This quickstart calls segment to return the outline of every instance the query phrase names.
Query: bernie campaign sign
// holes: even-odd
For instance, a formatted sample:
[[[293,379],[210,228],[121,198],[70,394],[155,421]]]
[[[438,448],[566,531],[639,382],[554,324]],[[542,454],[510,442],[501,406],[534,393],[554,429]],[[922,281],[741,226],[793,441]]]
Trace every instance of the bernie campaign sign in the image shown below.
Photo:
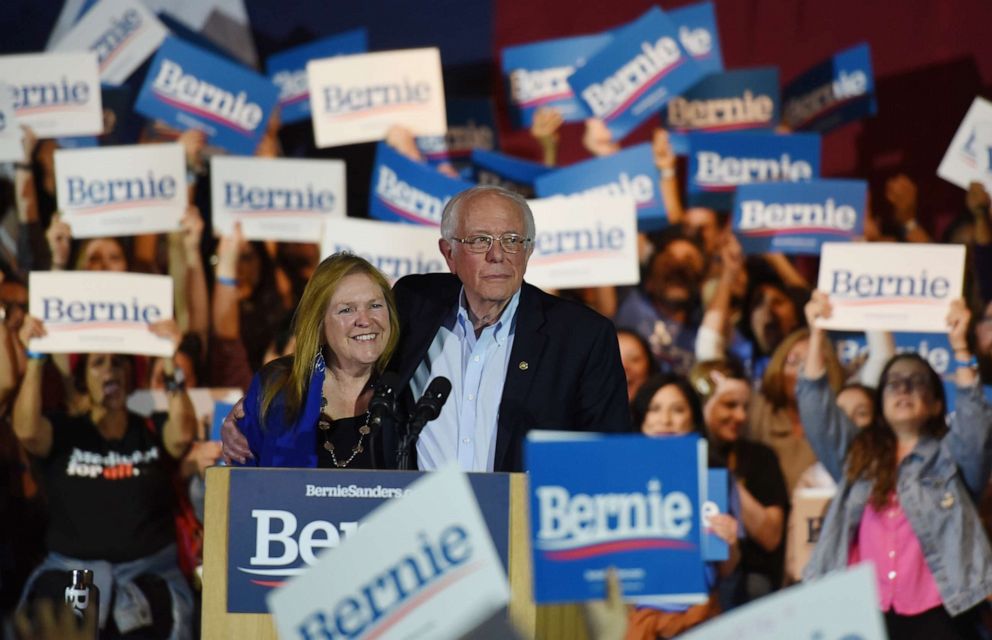
[[[733,191],[740,185],[761,182],[802,182],[818,177],[820,173],[820,140],[818,135],[812,134],[781,135],[759,132],[708,133],[687,134],[690,149],[687,188],[690,205],[729,211],[733,205]]]
[[[363,27],[334,35],[280,52],[269,57],[266,62],[266,74],[279,89],[278,104],[280,108],[280,119],[282,124],[289,124],[310,118],[311,113],[309,88],[306,67],[309,61],[318,59],[367,52],[367,30]]]
[[[976,97],[958,128],[937,170],[938,176],[964,189],[968,189],[970,182],[975,181],[982,182],[987,192],[992,192],[992,102],[982,98]]]
[[[468,182],[447,177],[432,168],[410,160],[389,147],[386,143],[378,143],[376,154],[376,162],[373,169],[369,206],[370,217],[388,221],[432,225],[440,225],[443,208],[450,198],[473,185]]]
[[[135,105],[136,110],[149,118],[158,119],[179,130],[194,129],[202,130],[211,144],[222,147],[235,154],[252,155],[266,129],[267,123],[278,96],[278,90],[268,79],[226,59],[198,48],[173,37],[168,37],[154,58]]]
[[[435,167],[444,164],[451,164],[462,176],[467,178],[471,172],[470,157],[474,150],[491,151],[497,147],[496,138],[497,129],[495,111],[492,101],[486,98],[448,98],[446,102],[446,113],[448,126],[447,133],[442,136],[429,136],[416,138],[416,143],[428,164]]]
[[[364,258],[378,269],[392,282],[409,274],[442,273],[449,271],[438,247],[440,235],[437,227],[343,217],[328,219],[324,225],[324,233],[321,245],[321,255],[325,257],[345,251]]]
[[[847,123],[873,115],[877,112],[870,48],[866,43],[839,52],[829,59],[813,67],[786,85],[782,92],[783,108],[783,121],[791,130],[827,132]]]
[[[408,485],[424,474],[384,471],[347,471],[345,480],[342,474],[310,469],[288,470],[275,471],[232,470],[230,474],[227,583],[227,612],[232,613],[267,613],[266,598],[272,590],[304,572],[318,561],[320,552],[337,546],[361,530],[360,522],[382,504],[406,495]],[[504,568],[508,563],[509,507],[509,476],[505,474],[480,474],[467,475]]]
[[[615,39],[567,79],[576,96],[580,96],[595,117],[604,120],[615,141],[619,141],[637,126],[662,109],[668,101],[690,87],[703,77],[703,73],[678,41],[676,25],[656,6],[630,24],[615,32]]]
[[[724,70],[719,36],[713,2],[706,1],[672,10],[667,12],[668,17],[677,25],[679,41],[703,73],[718,73]]]
[[[537,178],[554,170],[542,164],[521,159],[494,151],[473,150],[471,155],[472,171],[472,179],[480,185],[489,185],[500,186],[528,198],[534,197],[535,193],[534,184]]]
[[[771,67],[734,70],[709,75],[681,95],[671,99],[662,113],[662,117],[665,128],[672,132],[714,132],[744,130],[772,130],[779,124],[779,82],[778,69]]]
[[[99,135],[103,129],[103,116],[96,54],[89,52],[25,54],[0,56],[0,77],[13,99],[15,113],[20,125],[30,127],[39,139],[66,136],[84,136]]]
[[[572,91],[568,78],[588,60],[611,41],[612,37],[607,33],[549,40],[505,48],[502,55],[502,72],[509,86],[510,102],[519,125],[526,127],[532,126],[534,113],[541,107],[555,108],[560,112],[565,122],[581,122],[590,115],[584,104]]]
[[[864,212],[867,195],[867,184],[860,180],[815,180],[803,183],[770,182],[741,185],[737,188],[732,225],[745,253],[756,254],[771,252],[806,255],[818,255],[823,242],[850,240],[863,234]]]
[[[660,175],[655,165],[650,143],[643,143],[611,155],[592,159],[542,175],[535,180],[535,188],[538,196],[593,194],[620,195],[632,197],[636,203],[638,215],[638,227],[642,230],[655,230],[663,227],[668,223],[659,188]]]
[[[93,51],[97,56],[98,66],[101,82],[111,85],[121,85],[157,49],[168,34],[166,27],[138,0],[102,0],[86,12],[70,31],[63,36],[51,50],[58,51]]]
[[[19,162],[25,160],[22,143],[23,132],[18,123],[12,95],[6,85],[0,82],[0,162]]]
[[[706,493],[706,442],[695,436],[656,438],[628,435],[604,436],[532,430],[525,444],[525,460],[529,478],[532,552],[535,602],[539,604],[593,600],[604,598],[607,568],[617,567],[624,596],[675,596],[682,602],[690,597],[705,600],[706,590],[702,552],[700,506]],[[592,456],[598,461],[594,469],[575,464]]]

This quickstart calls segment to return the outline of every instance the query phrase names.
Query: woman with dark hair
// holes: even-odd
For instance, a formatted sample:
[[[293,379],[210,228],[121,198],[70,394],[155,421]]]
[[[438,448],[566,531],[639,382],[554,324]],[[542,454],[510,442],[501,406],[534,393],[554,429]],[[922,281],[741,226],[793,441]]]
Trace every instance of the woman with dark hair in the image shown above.
[[[237,423],[253,456],[247,464],[267,466],[375,468],[383,463],[374,459],[368,409],[373,392],[373,385],[395,348],[399,333],[398,318],[392,293],[386,278],[365,259],[349,254],[334,254],[320,263],[304,290],[294,321],[295,354],[274,360],[255,375],[243,403],[244,417]]]
[[[825,517],[818,543],[803,574],[809,580],[862,561],[874,562],[880,603],[891,638],[977,638],[978,607],[992,591],[992,553],[974,503],[985,488],[992,466],[992,409],[983,397],[966,337],[970,314],[961,300],[953,302],[948,316],[949,340],[955,357],[956,409],[948,430],[944,389],[940,377],[925,360],[914,354],[899,354],[890,360],[883,371],[876,397],[877,417],[873,423],[859,431],[839,408],[825,382],[822,352],[826,332],[815,324],[832,313],[827,295],[817,290],[805,311],[812,330],[809,353],[797,391],[800,410],[811,446],[840,487]]]
[[[632,402],[640,386],[651,376],[657,373],[658,367],[647,341],[633,330],[625,328],[617,328],[617,334],[620,350],[621,360],[627,382],[628,400]]]

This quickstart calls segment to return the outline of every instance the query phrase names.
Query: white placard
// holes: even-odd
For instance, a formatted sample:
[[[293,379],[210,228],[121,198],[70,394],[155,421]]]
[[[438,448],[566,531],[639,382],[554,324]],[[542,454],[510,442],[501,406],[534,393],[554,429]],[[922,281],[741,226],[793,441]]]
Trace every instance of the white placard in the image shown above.
[[[177,231],[188,201],[184,150],[180,143],[168,143],[65,150],[55,152],[56,192],[58,205],[75,238],[120,236]]]
[[[954,136],[937,170],[938,176],[966,190],[970,182],[978,181],[983,183],[987,191],[992,192],[992,102],[982,98],[975,98],[972,104]]]
[[[837,640],[886,640],[887,636],[878,603],[874,569],[871,564],[864,563],[846,571],[835,573],[814,582],[788,588],[726,613],[678,637],[682,640],[787,640],[808,639]]]
[[[872,330],[897,331],[946,332],[946,318],[951,301],[962,295],[965,249],[963,245],[922,244],[912,243],[825,243],[822,248],[817,287],[828,294],[832,307],[832,318],[820,320],[817,325],[827,329],[863,331]]]
[[[66,53],[25,54],[0,56],[0,77],[8,86],[13,96],[15,111],[21,124],[30,127],[38,138],[100,135],[103,130],[102,104],[96,54],[90,52]]]
[[[267,600],[281,638],[323,637],[428,639],[461,637],[508,603],[509,593],[507,579],[467,479],[453,464],[413,482],[408,493],[381,506],[361,523],[361,536],[347,536],[339,546],[327,550],[309,570],[272,592]]]
[[[630,285],[639,283],[639,270],[637,250],[636,204],[633,198],[598,195],[580,195],[529,200],[537,230],[533,250],[526,273],[526,280],[536,286],[550,289],[616,285]]]
[[[120,85],[157,49],[168,33],[167,28],[139,0],[100,0],[50,49],[54,51],[93,51],[97,56],[98,67],[101,82],[111,85]]]
[[[321,148],[384,139],[390,126],[400,125],[410,129],[415,136],[440,136],[446,133],[447,126],[440,54],[437,47],[350,55],[311,61],[307,66],[312,118],[316,145]]]
[[[379,269],[392,282],[406,275],[449,271],[439,249],[440,232],[437,227],[346,218],[327,220],[320,254],[325,257],[338,252],[347,251],[363,257]]]
[[[211,195],[214,230],[218,235],[231,233],[235,222],[240,220],[245,237],[250,240],[269,240],[318,243],[321,239],[325,221],[330,218],[344,218],[346,208],[346,189],[345,162],[337,160],[294,159],[214,156],[211,161]]]
[[[46,353],[111,353],[138,354],[167,357],[174,353],[172,340],[156,336],[147,329],[151,322],[173,318],[173,282],[170,276],[125,273],[76,271],[72,272],[30,272],[29,277],[29,313],[42,321],[47,332],[45,337],[30,340],[28,347],[31,351]]]
[[[9,88],[5,83],[0,82],[0,162],[16,162],[25,161],[22,142],[23,134],[13,104],[13,98]]]
[[[223,402],[233,404],[244,396],[244,392],[240,389],[232,387],[219,388],[187,388],[187,393],[191,401],[198,422],[206,424],[208,435],[213,417],[214,410],[217,402]],[[127,406],[128,410],[143,416],[149,416],[157,412],[168,412],[169,395],[167,391],[159,389],[139,389],[132,392],[127,399]]]

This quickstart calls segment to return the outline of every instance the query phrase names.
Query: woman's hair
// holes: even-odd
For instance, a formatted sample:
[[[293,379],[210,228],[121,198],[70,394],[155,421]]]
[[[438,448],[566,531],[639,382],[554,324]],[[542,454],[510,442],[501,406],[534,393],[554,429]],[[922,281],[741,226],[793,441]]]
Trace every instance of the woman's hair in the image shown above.
[[[929,390],[934,402],[940,403],[942,410],[927,420],[920,433],[940,439],[947,430],[945,418],[946,402],[943,385],[940,377],[925,359],[914,353],[903,353],[895,356],[888,361],[883,370],[874,396],[875,410],[875,419],[870,425],[859,432],[850,446],[847,456],[846,477],[849,483],[861,478],[874,482],[869,502],[879,510],[888,504],[890,493],[895,489],[897,469],[895,434],[885,418],[883,408],[883,396],[890,368],[897,362],[905,360],[915,361],[925,368]]]
[[[659,369],[650,345],[646,339],[634,330],[627,327],[618,327],[616,330],[617,336],[624,335],[634,339],[642,350],[648,362],[648,370],[647,374],[649,377],[658,373]]]
[[[90,245],[100,241],[105,241],[115,243],[120,249],[127,267],[131,267],[131,260],[128,254],[127,248],[120,238],[112,237],[99,237],[86,239],[80,243],[73,259],[70,260],[70,264],[73,264],[73,269],[79,271],[86,270],[87,266],[84,261],[86,257],[87,251]]]
[[[785,385],[784,367],[789,353],[796,344],[809,339],[810,333],[806,327],[794,331],[784,338],[773,352],[762,379],[761,393],[777,410],[787,407],[789,399]],[[822,352],[829,387],[837,394],[843,384],[845,377],[843,369],[830,342],[824,341]]]
[[[293,422],[300,411],[313,371],[316,358],[325,344],[324,319],[330,300],[341,282],[346,276],[359,273],[367,275],[381,288],[389,314],[389,337],[385,348],[373,367],[376,373],[381,372],[395,349],[399,336],[399,323],[394,297],[388,281],[375,267],[363,258],[347,253],[336,253],[325,259],[319,264],[305,288],[294,316],[295,354],[290,369],[277,369],[272,379],[266,384],[262,394],[261,415],[263,424],[268,411],[277,395],[283,391],[287,423]]]
[[[72,368],[72,377],[73,385],[76,391],[84,395],[88,395],[88,391],[86,373],[90,357],[98,354],[87,353],[83,353],[74,361]],[[136,388],[135,369],[134,356],[121,354],[106,354],[112,358],[117,358],[121,360],[127,368],[125,379],[127,386],[126,392],[129,392]]]
[[[635,396],[631,404],[634,431],[640,432],[652,400],[656,393],[661,389],[670,385],[677,387],[688,403],[692,420],[692,431],[705,437],[705,429],[701,404],[699,398],[686,378],[675,374],[666,373],[651,376],[642,385]]]

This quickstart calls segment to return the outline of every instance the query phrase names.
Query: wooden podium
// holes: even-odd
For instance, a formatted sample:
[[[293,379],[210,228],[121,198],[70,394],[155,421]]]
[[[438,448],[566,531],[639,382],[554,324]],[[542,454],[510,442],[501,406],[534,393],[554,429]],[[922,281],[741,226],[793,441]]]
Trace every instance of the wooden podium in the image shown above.
[[[278,474],[290,471],[298,474],[301,470],[253,469],[214,467],[207,470],[203,583],[202,636],[206,639],[275,640],[277,636],[270,614],[260,613],[228,613],[228,552],[231,474]],[[509,474],[508,549],[509,582],[511,594],[508,608],[511,619],[523,638],[572,638],[584,640],[587,636],[579,605],[536,606],[533,602],[529,537],[526,474]],[[331,484],[338,479],[347,479],[348,471],[314,469],[305,471],[322,484]],[[390,472],[420,475],[421,472]]]

